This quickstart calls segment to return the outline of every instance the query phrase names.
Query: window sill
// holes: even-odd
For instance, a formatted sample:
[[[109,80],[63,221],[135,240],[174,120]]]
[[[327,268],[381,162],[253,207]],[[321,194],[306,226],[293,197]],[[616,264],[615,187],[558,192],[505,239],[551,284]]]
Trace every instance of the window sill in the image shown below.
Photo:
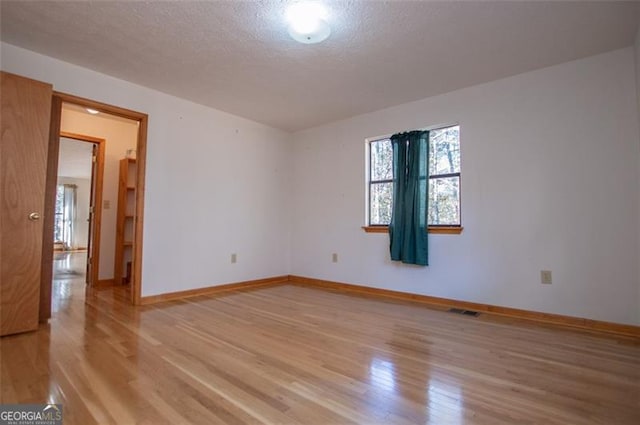
[[[428,233],[435,234],[462,234],[463,226],[428,226]],[[367,233],[388,233],[388,226],[362,226],[362,229]]]

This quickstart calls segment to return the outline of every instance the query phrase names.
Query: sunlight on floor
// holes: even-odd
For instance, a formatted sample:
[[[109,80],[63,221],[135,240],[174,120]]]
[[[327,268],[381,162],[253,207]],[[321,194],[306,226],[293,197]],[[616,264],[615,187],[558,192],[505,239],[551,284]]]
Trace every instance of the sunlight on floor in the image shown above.
[[[87,252],[54,252],[53,271],[52,296],[52,312],[57,312],[66,308],[74,297],[84,297],[86,283],[85,282],[86,260]]]

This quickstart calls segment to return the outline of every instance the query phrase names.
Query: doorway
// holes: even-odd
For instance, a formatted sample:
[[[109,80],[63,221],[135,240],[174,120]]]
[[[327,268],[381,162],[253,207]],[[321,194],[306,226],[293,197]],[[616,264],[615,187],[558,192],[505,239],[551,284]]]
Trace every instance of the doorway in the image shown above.
[[[54,91],[53,100],[49,154],[54,153],[56,158],[65,139],[71,139],[78,143],[98,146],[97,164],[102,157],[102,172],[93,172],[94,180],[92,184],[92,213],[87,227],[89,235],[86,256],[86,278],[89,288],[113,286],[125,291],[133,304],[139,304],[141,296],[142,220],[144,208],[144,182],[146,151],[147,115],[129,110]],[[106,177],[112,178],[114,166],[106,163],[106,159],[117,162],[125,158],[131,161],[131,151],[137,164],[133,178],[135,190],[130,191],[134,202],[133,209],[128,209],[126,214],[129,221],[130,237],[127,242],[130,255],[129,262],[130,273],[125,286],[111,277],[114,268],[113,259],[116,255],[113,246],[105,248],[110,238],[115,239],[115,229],[107,233],[104,229],[105,221],[115,221],[115,211],[118,207],[118,196],[110,192],[106,185]],[[108,150],[119,144],[120,137],[112,134],[107,137],[99,132],[85,131],[64,131],[63,110],[69,109],[112,119],[131,122],[136,126],[133,132],[133,143],[129,148],[114,152]],[[47,200],[45,213],[47,217],[55,217],[55,194],[57,190],[57,163],[53,169],[51,162],[47,169]],[[43,265],[47,265],[49,276],[42,279],[41,298],[45,297],[47,305],[51,305],[52,256],[47,260],[43,255]],[[51,253],[53,253],[54,222],[52,218],[50,226],[51,243]],[[47,317],[46,312],[41,312],[41,320]],[[66,264],[78,264],[77,258]],[[105,266],[101,266],[101,259],[106,258]]]
[[[105,139],[61,131],[59,142],[59,150],[55,201],[54,232],[54,279],[56,273],[65,275],[71,273],[80,274],[86,285],[98,285],[101,231],[102,211],[98,206],[102,203],[104,173]],[[58,267],[63,259],[67,265],[74,264],[73,270]],[[84,257],[84,265],[78,271],[78,266]],[[74,262],[66,261],[70,256],[74,257]]]
[[[133,220],[131,282],[127,290],[133,304],[140,304],[141,290],[145,168],[148,116],[142,113],[54,91],[51,84],[46,83],[2,71],[0,75],[2,86],[2,158],[4,162],[1,179],[3,188],[7,189],[2,205],[2,267],[0,303],[0,335],[8,335],[37,329],[39,322],[45,322],[51,317],[54,232],[58,160],[63,102],[132,120],[136,122],[135,141],[137,161],[134,196],[135,207],[129,220]]]

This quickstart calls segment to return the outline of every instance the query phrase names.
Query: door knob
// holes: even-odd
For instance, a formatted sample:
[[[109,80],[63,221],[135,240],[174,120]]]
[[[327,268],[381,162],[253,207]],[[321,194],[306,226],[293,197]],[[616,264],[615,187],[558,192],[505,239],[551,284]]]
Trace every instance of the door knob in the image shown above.
[[[32,221],[36,221],[40,219],[40,214],[36,212],[33,212],[29,214],[28,218]]]

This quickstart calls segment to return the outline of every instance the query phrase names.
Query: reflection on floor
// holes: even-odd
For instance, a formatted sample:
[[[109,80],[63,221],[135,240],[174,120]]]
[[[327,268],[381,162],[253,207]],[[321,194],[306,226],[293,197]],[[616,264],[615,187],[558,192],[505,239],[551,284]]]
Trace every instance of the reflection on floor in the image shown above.
[[[212,295],[141,306],[131,306],[126,285],[84,291],[83,255],[58,256],[54,298],[57,305],[51,319],[36,331],[0,338],[0,404],[33,403],[62,403],[65,425],[118,424],[296,424],[491,425],[542,424],[549,425],[640,425],[640,343],[637,339],[585,332],[488,315],[469,317],[405,302],[361,297],[294,285],[285,285]]]
[[[52,291],[52,312],[57,312],[66,308],[73,298],[84,298],[86,286],[85,280],[87,252],[55,252],[54,255]]]

